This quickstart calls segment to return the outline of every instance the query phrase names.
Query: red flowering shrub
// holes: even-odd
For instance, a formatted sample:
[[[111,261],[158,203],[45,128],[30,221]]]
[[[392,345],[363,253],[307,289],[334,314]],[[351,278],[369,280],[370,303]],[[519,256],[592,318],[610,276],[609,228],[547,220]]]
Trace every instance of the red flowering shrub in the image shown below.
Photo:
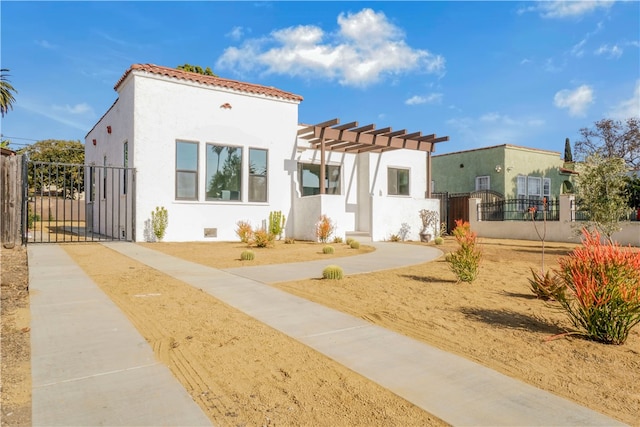
[[[316,236],[319,241],[323,243],[327,243],[329,239],[335,230],[335,226],[331,219],[327,216],[323,214],[316,225]]]
[[[457,277],[459,281],[472,282],[476,279],[478,274],[481,256],[481,252],[477,245],[477,234],[471,231],[469,222],[459,220],[455,220],[456,226],[452,232],[459,246],[456,251],[448,254],[447,259],[451,269]]]
[[[577,333],[595,341],[611,344],[624,344],[631,329],[640,322],[640,252],[621,247],[617,244],[602,244],[598,231],[591,234],[584,229],[582,245],[574,249],[570,255],[559,260],[559,277],[566,285],[566,290],[558,300],[574,325]]]

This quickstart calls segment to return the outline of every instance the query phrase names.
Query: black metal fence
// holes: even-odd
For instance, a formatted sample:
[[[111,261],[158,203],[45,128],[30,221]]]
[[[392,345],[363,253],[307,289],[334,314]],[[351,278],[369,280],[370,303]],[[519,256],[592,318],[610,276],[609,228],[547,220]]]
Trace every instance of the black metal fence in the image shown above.
[[[483,221],[516,221],[531,220],[533,214],[533,218],[538,221],[546,220],[549,221],[559,221],[559,200],[549,200],[545,205],[541,199],[506,199],[493,202],[480,203],[478,210],[479,218]]]
[[[135,170],[131,168],[27,161],[25,184],[25,195],[23,205],[23,226],[25,243],[55,243],[108,240],[133,240],[135,234],[133,218],[135,217],[134,193],[135,189]]]

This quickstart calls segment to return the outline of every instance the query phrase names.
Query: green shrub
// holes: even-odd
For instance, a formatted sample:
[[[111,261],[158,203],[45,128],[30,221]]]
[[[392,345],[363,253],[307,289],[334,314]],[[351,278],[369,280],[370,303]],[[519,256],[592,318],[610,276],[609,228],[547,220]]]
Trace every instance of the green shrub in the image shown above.
[[[339,236],[335,236],[332,242],[336,244],[340,244],[343,243],[343,238]]]
[[[538,273],[533,269],[531,269],[533,278],[529,278],[530,288],[531,290],[537,298],[545,301],[552,300],[558,300],[564,297],[566,286],[559,278],[559,277],[550,271],[548,271],[543,275]]]
[[[566,291],[558,297],[558,301],[566,313],[576,329],[572,333],[583,336],[592,340],[608,344],[624,344],[632,328],[640,322],[640,252],[629,248],[625,250],[615,243],[607,245],[601,243],[600,233],[596,232],[591,233],[583,229],[583,241],[581,246],[575,248],[570,255],[559,260],[559,276],[566,286]]]
[[[255,254],[253,251],[249,250],[244,250],[241,254],[240,259],[244,261],[250,260],[254,260],[255,256]]]
[[[477,233],[471,232],[469,223],[461,220],[456,220],[456,228],[452,231],[460,247],[456,251],[448,254],[446,259],[449,264],[450,268],[455,274],[459,281],[468,282],[472,282],[477,278],[481,257],[481,253],[477,245]]]
[[[285,217],[281,211],[271,211],[269,217],[269,226],[268,231],[273,235],[278,237],[278,240],[280,240],[284,230],[285,222]]]
[[[390,241],[393,242],[399,242],[401,241],[401,237],[399,235],[393,234],[390,237]]]
[[[41,221],[40,220],[41,218],[39,214],[35,213],[30,213],[28,217],[28,228],[31,229],[34,227],[35,222]]]
[[[284,243],[287,244],[295,244],[295,239],[293,238],[285,238]]]
[[[151,212],[151,222],[153,233],[158,241],[162,241],[165,235],[168,224],[168,214],[167,210],[163,207],[156,207],[154,211]]]
[[[263,229],[259,229],[253,233],[253,245],[259,248],[264,248],[273,246],[275,240],[275,236]]]
[[[325,246],[324,246],[322,250],[324,254],[332,254],[334,253],[334,249],[333,246],[327,245]]]
[[[444,239],[441,237],[436,237],[434,240],[435,244],[438,245],[442,245],[444,243]]]
[[[346,240],[346,244],[349,245],[355,240],[352,238],[347,238]]]
[[[343,278],[343,272],[342,268],[336,265],[330,265],[326,267],[325,267],[322,274],[323,274],[323,278],[326,279],[339,280]]]
[[[242,243],[249,243],[253,235],[253,231],[251,225],[246,221],[239,221],[236,223],[237,227],[235,231],[237,235],[240,239]]]
[[[356,241],[357,240],[352,240],[350,244],[350,248],[355,249],[359,249],[360,247],[360,242]]]

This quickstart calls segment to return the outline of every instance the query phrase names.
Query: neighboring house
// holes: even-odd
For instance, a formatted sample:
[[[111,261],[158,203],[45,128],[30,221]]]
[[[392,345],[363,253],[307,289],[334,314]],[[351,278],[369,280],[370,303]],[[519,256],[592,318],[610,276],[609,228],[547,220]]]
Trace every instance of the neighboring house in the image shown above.
[[[449,138],[395,131],[350,123],[340,125],[338,119],[314,125],[299,125],[298,106],[302,100],[301,96],[273,88],[147,64],[135,64],[116,82],[117,100],[85,137],[85,157],[88,167],[87,224],[94,232],[138,241],[153,240],[150,225],[151,213],[158,205],[167,208],[169,219],[165,241],[236,241],[236,223],[241,220],[249,221],[254,227],[265,226],[271,211],[281,211],[286,217],[285,235],[299,239],[315,239],[315,224],[324,213],[336,223],[336,237],[356,232],[373,240],[384,240],[399,232],[404,222],[411,227],[410,239],[419,240],[421,209],[439,210],[439,200],[429,198],[430,159],[436,143],[445,141]]]
[[[506,199],[556,199],[560,194],[571,193],[573,189],[573,177],[577,174],[563,160],[557,152],[505,144],[502,145],[437,155],[432,158],[434,192],[465,193],[486,190],[494,191],[501,194]]]

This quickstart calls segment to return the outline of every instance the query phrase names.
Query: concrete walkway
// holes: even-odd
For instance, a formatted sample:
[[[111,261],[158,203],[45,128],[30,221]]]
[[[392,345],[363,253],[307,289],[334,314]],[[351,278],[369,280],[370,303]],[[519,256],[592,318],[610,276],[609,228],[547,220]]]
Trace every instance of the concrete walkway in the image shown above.
[[[59,246],[54,244],[28,245],[31,324],[32,426],[196,426],[212,425],[208,418],[175,378],[167,367],[157,360],[150,346],[118,308]]]
[[[475,363],[367,322],[265,285],[272,282],[320,276],[323,267],[331,263],[337,263],[349,274],[397,267],[424,262],[439,257],[441,252],[432,247],[386,243],[372,243],[378,250],[368,254],[327,261],[221,270],[215,269],[179,259],[130,243],[112,242],[103,245],[200,289],[335,360],[350,369],[368,378],[454,426],[551,426],[614,426],[623,424],[572,402],[503,375]],[[189,418],[185,415],[175,415],[181,425],[192,424],[191,419],[199,420],[199,408],[180,403],[179,408],[186,412],[193,410],[195,418]],[[30,259],[44,259],[55,246],[40,245],[30,247]],[[53,410],[34,398],[34,426],[36,410],[47,412]],[[135,353],[137,341],[121,347]],[[112,315],[101,314],[102,321],[110,324]],[[83,323],[85,314],[76,314],[74,320]],[[32,341],[45,338],[32,333]],[[89,281],[84,285],[90,288],[96,286]],[[43,274],[36,269],[32,275]],[[72,334],[66,339],[77,340]],[[147,424],[157,424],[149,418]],[[38,355],[33,353],[34,365]],[[67,424],[85,424],[67,421]],[[126,389],[119,400],[125,398]],[[128,326],[120,325],[119,330]]]

